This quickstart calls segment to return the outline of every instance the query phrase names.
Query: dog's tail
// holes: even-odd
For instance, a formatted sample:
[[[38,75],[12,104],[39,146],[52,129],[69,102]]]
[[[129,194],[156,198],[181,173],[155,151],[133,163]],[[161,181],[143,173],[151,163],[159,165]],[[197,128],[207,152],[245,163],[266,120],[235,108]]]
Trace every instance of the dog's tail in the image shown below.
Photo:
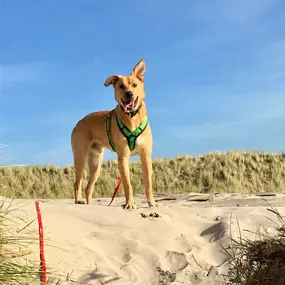
[[[119,190],[120,186],[122,182],[122,179],[121,176],[118,182],[117,186],[114,191],[112,198],[108,206],[110,206],[114,199],[116,195]]]

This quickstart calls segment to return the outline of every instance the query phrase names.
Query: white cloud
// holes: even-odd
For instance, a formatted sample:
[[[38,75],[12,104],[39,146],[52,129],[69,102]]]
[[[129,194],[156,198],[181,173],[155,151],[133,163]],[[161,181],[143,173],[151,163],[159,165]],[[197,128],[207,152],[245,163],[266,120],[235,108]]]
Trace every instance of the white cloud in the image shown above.
[[[0,75],[0,86],[1,90],[6,87],[13,86],[17,84],[33,83],[37,82],[41,82],[46,80],[48,76],[48,69],[50,68],[50,64],[45,62],[24,62],[26,63],[12,64],[1,64]]]
[[[54,139],[43,145],[38,142],[34,141],[19,141],[12,143],[9,148],[1,149],[1,143],[0,148],[1,151],[0,156],[7,158],[5,161],[5,165],[24,164],[42,164],[40,165],[49,164],[63,166],[69,165],[69,164],[73,165],[73,157],[71,144],[70,140],[70,136],[65,136],[65,137]],[[117,154],[108,150],[105,150],[104,156],[104,160],[115,159],[117,158]],[[27,156],[26,154],[30,154]]]
[[[40,75],[40,72],[38,67],[34,65],[30,64],[16,64],[14,65],[2,65],[2,76],[4,84],[17,83],[21,83],[35,80],[39,79]]]
[[[194,154],[203,153],[214,151],[243,150],[258,150],[278,152],[284,151],[285,129],[283,122],[285,118],[281,119],[274,119],[259,121],[222,122],[214,124],[209,123],[209,124],[182,126],[175,129],[164,130],[173,137],[177,138],[176,142],[170,141],[164,144],[161,140],[160,143],[169,149],[169,153],[177,154],[190,153]],[[158,148],[156,144],[156,151]]]
[[[241,98],[240,102],[232,102],[229,100],[220,104],[215,103],[215,107],[212,103],[212,110],[208,105],[209,111],[215,119],[215,113],[222,117],[216,122],[210,122],[198,124],[190,124],[175,126],[169,126],[165,127],[164,132],[169,134],[170,133],[177,138],[181,139],[198,140],[212,139],[245,138],[250,136],[252,132],[257,131],[257,139],[265,133],[276,127],[285,131],[285,127],[283,127],[283,122],[285,118],[285,97],[283,92],[278,93],[266,94],[244,94]],[[235,111],[229,116],[231,112],[227,109],[234,106]],[[223,112],[226,119],[222,120]],[[207,110],[202,110],[206,113],[207,113]]]
[[[223,122],[219,123],[210,123],[184,126],[172,128],[169,129],[168,132],[175,135],[178,139],[183,139],[200,140],[218,138],[220,139],[232,137],[240,137],[245,135],[245,131],[240,123],[236,122]]]
[[[78,121],[90,112],[90,110],[74,110],[72,111],[68,110],[64,110],[61,112],[55,112],[47,115],[42,118],[38,121],[37,122],[37,126],[44,126],[42,127],[49,126],[66,127],[71,128],[75,126]]]

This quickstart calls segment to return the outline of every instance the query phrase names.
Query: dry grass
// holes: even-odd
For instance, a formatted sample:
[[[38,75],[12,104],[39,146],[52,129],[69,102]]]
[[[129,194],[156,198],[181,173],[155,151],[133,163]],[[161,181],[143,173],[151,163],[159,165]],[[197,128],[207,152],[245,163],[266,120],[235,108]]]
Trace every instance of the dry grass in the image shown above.
[[[157,159],[153,161],[153,187],[155,193],[169,193],[173,194],[195,192],[207,193],[220,192],[243,192],[247,193],[256,192],[276,192],[285,190],[285,153],[239,152],[230,152],[226,153],[211,153],[204,156],[198,156],[194,157],[188,156],[177,157],[173,159]],[[0,168],[0,185],[2,192],[0,195],[13,198],[73,198],[74,168],[70,166],[63,168],[56,166],[27,166],[23,167],[4,167]],[[116,161],[106,161],[102,167],[101,174],[95,187],[94,197],[110,197],[119,177],[118,167]],[[130,167],[132,184],[134,188],[134,193],[144,193],[144,189],[141,172],[141,167],[139,162],[131,162]]]
[[[172,159],[159,159],[153,161],[153,185],[155,193],[168,193],[175,194],[179,193],[200,192],[206,193],[213,192],[277,192],[285,189],[285,153],[274,154],[258,152],[230,152],[226,153],[214,153],[195,157],[185,156]],[[285,285],[285,222],[275,209],[269,209],[279,217],[280,225],[276,227],[277,235],[273,237],[263,237],[256,241],[239,239],[235,244],[236,251],[233,257],[228,276],[229,284],[250,285]],[[73,198],[74,169],[70,166],[63,168],[55,166],[29,166],[25,167],[0,167],[0,195],[13,198]],[[37,284],[39,273],[37,269],[29,264],[24,256],[30,252],[24,251],[18,252],[15,247],[23,246],[32,239],[14,234],[5,224],[5,220],[9,211],[0,204],[0,284],[12,285],[17,284]],[[95,196],[111,196],[114,187],[119,177],[118,167],[116,161],[109,161],[103,164],[101,175],[96,185]],[[136,193],[144,193],[140,163],[134,162],[130,164],[132,184]]]
[[[14,229],[15,227],[16,219],[12,213],[16,209],[12,209],[10,204],[5,203],[5,199],[0,201],[0,284],[7,285],[14,285],[18,284],[27,285],[39,284],[39,264],[32,264],[27,258],[32,252],[28,248],[29,244],[36,242],[34,238],[29,235],[22,235],[21,233],[17,233]]]
[[[243,239],[241,236],[238,241],[234,240],[232,248],[235,249],[230,254],[232,258],[227,278],[228,278],[228,285],[285,285],[285,221],[275,208],[267,209],[273,213],[278,217],[279,222],[276,226],[276,235],[271,236],[259,234],[259,239],[257,240]]]

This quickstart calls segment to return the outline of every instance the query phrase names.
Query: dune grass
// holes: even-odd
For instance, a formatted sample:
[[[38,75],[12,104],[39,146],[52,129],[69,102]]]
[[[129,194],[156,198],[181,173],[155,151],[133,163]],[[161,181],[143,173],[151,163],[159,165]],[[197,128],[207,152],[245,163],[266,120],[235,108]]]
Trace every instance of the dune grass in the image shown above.
[[[15,231],[16,217],[11,213],[16,210],[11,207],[11,203],[7,204],[3,198],[0,201],[0,284],[7,285],[17,285],[15,284],[30,285],[39,284],[39,265],[28,260],[28,256],[32,253],[28,248],[29,244],[36,242],[32,235],[24,235]]]
[[[202,156],[184,156],[171,159],[158,159],[153,161],[153,187],[155,193],[174,194],[196,192],[206,193],[229,192],[241,192],[245,193],[262,192],[279,192],[285,190],[285,153],[241,152],[230,152],[226,153],[212,153]],[[236,253],[232,256],[232,260],[228,274],[229,284],[244,285],[281,285],[285,284],[285,222],[275,209],[270,210],[278,216],[280,224],[276,227],[277,235],[269,237],[264,237],[256,241],[240,239],[235,242]],[[74,168],[70,166],[63,168],[56,166],[40,166],[8,167],[0,167],[0,195],[12,198],[73,198]],[[19,284],[38,284],[39,276],[39,269],[27,260],[28,251],[19,251],[18,247],[23,247],[30,242],[32,238],[17,234],[5,224],[11,211],[8,207],[4,207],[5,203],[0,201],[0,284],[10,285]],[[111,195],[119,177],[117,161],[108,161],[103,164],[100,177],[95,188],[95,197],[105,197]],[[130,167],[132,184],[136,193],[144,193],[140,162],[131,162]],[[85,186],[87,181],[88,171],[85,172]]]
[[[194,192],[209,193],[241,192],[245,193],[260,192],[279,192],[285,190],[285,153],[241,152],[229,152],[225,153],[210,153],[203,156],[197,156],[193,157],[189,156],[176,157],[172,159],[157,159],[153,160],[153,188],[155,193],[177,194]],[[1,195],[12,198],[73,198],[74,168],[69,166],[63,168],[56,166],[41,166],[7,167],[0,168],[0,186],[2,190]],[[103,163],[100,176],[95,187],[94,197],[110,197],[117,182],[120,177],[117,162],[114,160]],[[144,188],[142,179],[140,162],[130,162],[131,180],[135,193],[144,193]],[[84,186],[88,175],[88,171],[86,171]]]
[[[285,285],[285,220],[273,206],[267,209],[276,216],[279,222],[275,223],[276,234],[272,235],[257,233],[258,239],[256,240],[246,239],[242,238],[241,233],[238,240],[233,240],[232,249],[231,251],[226,250],[226,253],[230,255],[231,258],[229,270],[227,276],[227,285]],[[269,216],[268,219],[273,221]]]

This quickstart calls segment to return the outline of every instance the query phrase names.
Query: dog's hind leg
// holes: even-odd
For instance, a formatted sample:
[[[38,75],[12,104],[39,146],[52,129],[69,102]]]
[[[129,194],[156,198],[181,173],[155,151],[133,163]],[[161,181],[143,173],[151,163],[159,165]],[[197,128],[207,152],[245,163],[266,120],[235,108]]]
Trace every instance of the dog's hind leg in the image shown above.
[[[100,174],[101,167],[103,159],[103,155],[104,153],[103,148],[99,145],[95,143],[94,142],[91,146],[89,153],[88,161],[90,177],[89,178],[88,184],[86,188],[86,200],[87,204],[91,204],[92,202],[92,197],[94,189],[94,186],[97,181]]]
[[[72,148],[73,152],[74,159],[75,173],[75,177],[76,175],[74,186],[75,200],[75,204],[85,204],[85,203],[82,198],[82,185],[84,172],[88,155],[89,147],[88,141],[87,141],[82,133],[77,133],[73,131],[71,139]]]

